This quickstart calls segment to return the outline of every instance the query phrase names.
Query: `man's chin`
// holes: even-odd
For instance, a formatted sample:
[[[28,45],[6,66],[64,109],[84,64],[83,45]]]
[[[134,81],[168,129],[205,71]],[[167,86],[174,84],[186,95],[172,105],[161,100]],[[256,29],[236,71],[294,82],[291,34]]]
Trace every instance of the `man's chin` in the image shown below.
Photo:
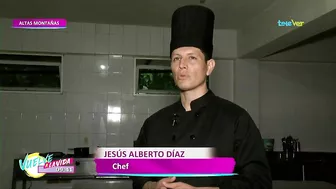
[[[179,91],[183,92],[193,90],[195,87],[183,85],[181,85],[177,87],[181,90]]]
[[[193,84],[185,84],[187,83],[181,84],[181,83],[176,86],[180,89],[181,92],[191,91],[197,88],[202,86],[202,84],[197,85]]]

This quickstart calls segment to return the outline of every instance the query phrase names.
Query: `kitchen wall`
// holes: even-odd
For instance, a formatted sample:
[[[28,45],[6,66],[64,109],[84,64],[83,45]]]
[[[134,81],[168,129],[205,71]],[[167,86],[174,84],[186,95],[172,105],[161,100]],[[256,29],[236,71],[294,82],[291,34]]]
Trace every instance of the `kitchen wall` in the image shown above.
[[[306,63],[298,62],[261,62],[259,66],[260,108],[260,129],[263,136],[276,139],[275,150],[282,150],[281,142],[281,138],[290,134],[300,139],[301,143],[301,147],[303,151],[311,151],[336,152],[336,140],[335,136],[336,130],[336,113],[335,109],[336,105],[336,63]]]
[[[282,146],[281,139],[286,136],[291,135],[301,141],[301,150],[304,151],[336,152],[336,140],[335,136],[336,130],[336,112],[334,108],[336,104],[336,64],[319,62],[312,63],[304,62],[276,62],[241,59],[234,60],[232,69],[228,66],[223,70],[223,79],[224,86],[228,86],[224,80],[227,79],[233,82],[233,101],[246,109],[251,115],[259,128],[263,138],[275,138],[275,150],[282,150]],[[225,70],[233,70],[233,79],[224,75],[228,74]],[[224,87],[220,92],[224,92],[231,87]]]
[[[0,51],[48,53],[64,53],[63,72],[63,94],[6,93],[0,93],[0,111],[1,139],[0,168],[1,175],[0,188],[8,188],[11,180],[12,162],[14,158],[29,152],[36,152],[60,151],[68,153],[68,148],[83,146],[91,146],[91,151],[98,146],[132,146],[145,119],[154,112],[176,101],[179,97],[173,96],[133,96],[134,66],[134,56],[141,56],[159,57],[169,55],[170,28],[121,25],[110,25],[83,23],[69,23],[67,30],[27,30],[11,29],[11,19],[0,19]],[[228,98],[232,98],[231,76],[232,70],[225,68],[233,65],[232,59],[236,56],[236,31],[224,30],[216,30],[214,55],[218,57],[218,68],[212,77],[217,78],[221,77],[220,69],[225,70],[225,89],[214,79],[210,78],[215,92]],[[99,68],[101,64],[108,66],[108,74],[103,74]],[[124,58],[113,58],[115,54],[122,54]],[[44,186],[42,185],[34,184],[33,188]]]
[[[63,65],[64,94],[38,94],[0,93],[0,138],[1,146],[0,165],[1,169],[0,188],[8,188],[11,180],[11,163],[14,157],[33,151],[59,151],[68,152],[67,149],[78,146],[131,146],[144,120],[155,111],[175,101],[178,97],[142,96],[133,96],[134,64],[133,60],[134,56],[167,56],[169,52],[169,28],[91,24],[87,23],[69,23],[69,27],[65,30],[57,31],[15,30],[10,28],[11,20],[5,19],[0,19],[0,51],[52,53],[65,53]],[[333,124],[336,120],[334,112],[336,91],[335,64],[310,63],[260,62],[256,60],[236,59],[237,54],[236,43],[236,32],[229,30],[216,30],[214,54],[217,60],[216,68],[210,79],[210,86],[215,93],[242,106],[250,113],[264,137],[276,138],[276,151],[281,149],[280,138],[290,134],[301,139],[303,151],[336,151],[334,138],[335,128]],[[108,76],[102,74],[98,67],[102,64],[108,66]],[[113,58],[112,54],[123,54],[124,58]],[[40,187],[35,183],[32,188]]]

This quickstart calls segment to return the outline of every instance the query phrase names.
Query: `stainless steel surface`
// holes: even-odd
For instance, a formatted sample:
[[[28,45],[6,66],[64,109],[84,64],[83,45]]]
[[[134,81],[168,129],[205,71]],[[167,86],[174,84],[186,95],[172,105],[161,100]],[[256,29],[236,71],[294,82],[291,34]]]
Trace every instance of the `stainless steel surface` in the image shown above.
[[[99,179],[131,179],[127,176],[97,176],[94,178]]]
[[[332,184],[326,182],[318,181],[273,181],[273,189],[336,189],[336,186]]]
[[[36,181],[28,182],[26,188],[27,189],[28,189],[30,185],[32,187],[29,189],[132,189],[132,181],[122,180],[123,181],[115,180],[101,180],[90,179],[86,180],[72,180],[67,183],[47,183],[44,181]],[[17,189],[22,189],[22,183],[18,181]]]
[[[89,176],[95,176],[97,175],[96,170],[96,165],[94,161],[94,158],[75,158],[74,161],[76,163],[76,167],[75,174],[73,175],[80,176],[84,176],[82,175]]]
[[[131,189],[132,187],[132,181],[111,181],[93,180],[83,180],[81,181],[73,181],[72,185],[72,189]]]

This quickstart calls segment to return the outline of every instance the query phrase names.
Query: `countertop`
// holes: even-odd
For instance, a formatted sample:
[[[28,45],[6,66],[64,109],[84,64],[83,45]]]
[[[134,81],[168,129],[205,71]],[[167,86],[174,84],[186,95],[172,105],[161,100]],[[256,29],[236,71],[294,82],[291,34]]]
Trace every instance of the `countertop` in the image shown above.
[[[273,189],[336,189],[336,185],[331,184],[326,182],[320,181],[273,181]]]

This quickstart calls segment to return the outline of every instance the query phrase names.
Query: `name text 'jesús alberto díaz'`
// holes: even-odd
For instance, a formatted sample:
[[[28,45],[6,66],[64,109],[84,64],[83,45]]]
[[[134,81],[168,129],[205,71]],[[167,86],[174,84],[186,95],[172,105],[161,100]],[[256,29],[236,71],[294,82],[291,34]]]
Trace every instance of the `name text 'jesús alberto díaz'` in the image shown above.
[[[185,156],[185,151],[181,150],[159,151],[161,150],[140,151],[128,151],[118,150],[114,150],[112,151],[105,151],[104,158],[128,158],[171,158],[175,157],[184,158]]]

